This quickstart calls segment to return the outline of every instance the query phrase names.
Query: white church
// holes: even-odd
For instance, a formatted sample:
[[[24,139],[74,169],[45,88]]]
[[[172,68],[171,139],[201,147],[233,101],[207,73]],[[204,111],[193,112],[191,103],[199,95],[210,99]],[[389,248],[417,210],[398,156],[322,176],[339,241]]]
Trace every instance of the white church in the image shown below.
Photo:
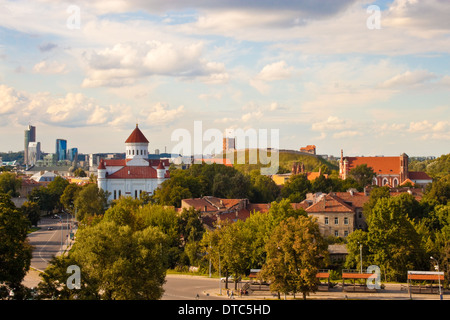
[[[125,142],[126,150],[126,159],[102,159],[98,167],[98,187],[111,193],[108,200],[114,200],[124,196],[130,196],[136,199],[140,197],[141,192],[145,192],[152,195],[156,189],[161,183],[169,178],[169,160],[148,159],[148,146],[149,142],[141,131],[137,126]]]

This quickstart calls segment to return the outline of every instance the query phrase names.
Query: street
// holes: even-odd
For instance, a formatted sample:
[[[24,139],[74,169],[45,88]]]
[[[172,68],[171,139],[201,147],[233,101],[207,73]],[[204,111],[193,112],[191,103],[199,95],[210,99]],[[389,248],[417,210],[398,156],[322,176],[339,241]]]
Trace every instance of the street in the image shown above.
[[[61,253],[62,248],[64,250],[70,230],[68,230],[67,217],[70,223],[71,216],[66,214],[59,215],[62,219],[62,226],[59,218],[55,219],[48,217],[43,217],[39,223],[40,230],[34,232],[29,234],[28,237],[33,248],[33,252],[31,262],[31,267],[40,271],[44,271],[52,257]]]
[[[227,298],[225,289],[223,291],[223,296],[219,296],[215,294],[209,294],[209,292],[219,291],[219,278],[212,278],[184,275],[174,275],[168,274],[166,277],[166,283],[164,287],[165,292],[161,300],[196,300],[198,295],[198,300],[222,300]],[[224,284],[222,282],[222,288],[224,288]]]

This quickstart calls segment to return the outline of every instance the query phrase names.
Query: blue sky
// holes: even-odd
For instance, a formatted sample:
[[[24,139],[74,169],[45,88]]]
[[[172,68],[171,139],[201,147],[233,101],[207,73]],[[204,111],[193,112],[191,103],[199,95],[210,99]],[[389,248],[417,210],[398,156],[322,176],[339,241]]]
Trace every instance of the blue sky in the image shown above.
[[[154,0],[108,1],[10,1],[0,0],[0,151],[23,150],[23,131],[30,122],[37,127],[37,136],[45,152],[53,152],[55,138],[67,139],[69,147],[78,147],[80,153],[124,152],[124,141],[137,123],[150,142],[149,149],[170,150],[176,143],[170,139],[173,131],[182,128],[193,131],[194,121],[202,121],[204,129],[279,129],[280,148],[295,149],[311,144],[316,144],[318,153],[339,155],[341,148],[348,155],[398,155],[405,152],[411,156],[444,154],[450,151],[450,21],[450,2],[435,0],[424,1],[410,0],[375,1],[356,0],[290,1],[216,1],[194,0],[162,2]],[[73,4],[79,9],[79,28],[73,28],[74,18]],[[376,4],[380,9],[378,20],[366,8]],[[379,22],[379,28],[368,28],[368,21]]]

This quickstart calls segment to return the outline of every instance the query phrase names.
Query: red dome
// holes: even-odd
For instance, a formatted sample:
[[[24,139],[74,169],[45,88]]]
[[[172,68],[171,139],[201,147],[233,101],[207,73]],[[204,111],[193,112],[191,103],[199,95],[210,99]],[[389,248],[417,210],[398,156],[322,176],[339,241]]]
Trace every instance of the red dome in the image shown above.
[[[134,130],[125,142],[126,143],[149,143],[149,142],[144,135],[140,130],[138,127],[137,123],[136,126],[136,128]]]

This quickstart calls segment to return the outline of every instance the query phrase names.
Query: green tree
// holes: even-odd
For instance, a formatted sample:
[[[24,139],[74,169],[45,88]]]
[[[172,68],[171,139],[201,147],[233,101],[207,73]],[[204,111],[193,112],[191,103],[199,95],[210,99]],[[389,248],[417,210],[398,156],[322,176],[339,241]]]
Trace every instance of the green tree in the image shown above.
[[[25,216],[26,216],[29,221],[31,225],[37,226],[37,225],[41,218],[40,213],[40,209],[38,203],[34,202],[27,201],[22,205],[21,210]]]
[[[77,168],[74,172],[74,176],[77,177],[87,177],[87,175],[85,171],[81,168]]]
[[[74,183],[69,183],[71,184],[67,185],[62,194],[60,198],[60,202],[64,207],[64,208],[72,213],[76,212],[75,211],[75,207],[74,202],[82,188],[82,187]]]
[[[96,184],[87,184],[80,190],[77,197],[75,198],[74,205],[77,209],[77,220],[80,221],[89,216],[100,215],[104,214],[108,204],[108,195],[103,189],[99,189]]]
[[[48,214],[54,209],[57,204],[57,198],[53,195],[52,195],[50,191],[47,187],[41,186],[42,187],[34,188],[27,197],[28,201],[32,202],[36,202],[39,206],[40,210],[44,211]]]
[[[290,179],[286,182],[281,190],[281,196],[284,198],[288,198],[291,202],[295,203],[300,202],[306,199],[306,194],[312,191],[312,187],[310,182],[305,174],[298,174],[290,177]]]
[[[163,287],[167,265],[167,246],[166,237],[157,227],[150,227],[140,230],[134,230],[129,226],[119,225],[112,221],[102,221],[97,224],[82,228],[77,232],[77,241],[67,259],[59,257],[50,264],[46,271],[43,284],[40,285],[40,293],[45,297],[53,297],[61,299],[72,299],[75,294],[82,299],[123,300],[149,300],[160,299],[163,293]],[[67,290],[64,283],[68,276],[63,274],[69,264],[79,266],[81,271],[82,289]]]
[[[19,192],[21,185],[21,179],[17,177],[15,173],[9,172],[1,172],[0,175],[0,193],[5,193],[11,196],[12,197],[17,197],[19,196]]]
[[[367,243],[370,252],[369,256],[369,260],[373,264],[378,265],[385,272],[385,276],[391,280],[402,281],[406,280],[405,270],[413,270],[416,268],[423,267],[425,252],[421,245],[421,239],[419,234],[416,230],[413,221],[409,218],[404,205],[402,205],[402,200],[397,198],[382,198],[377,201],[367,222],[368,226]]]
[[[9,195],[0,192],[0,282],[9,287],[14,293],[14,298],[19,299],[23,298],[22,294],[24,290],[21,284],[26,274],[29,269],[32,255],[32,248],[29,243],[27,237],[27,233],[29,225],[29,221],[21,211],[17,209],[11,200]],[[0,291],[0,295],[8,293],[4,291]],[[5,298],[5,296],[0,296],[0,298]]]
[[[362,189],[367,186],[372,184],[373,179],[376,175],[372,168],[367,166],[367,164],[362,164],[350,170],[349,174],[359,185],[360,189]]]
[[[280,189],[273,180],[268,176],[260,174],[260,170],[253,170],[250,174],[251,189],[250,196],[250,201],[253,203],[269,203],[276,200],[280,193]]]
[[[64,192],[65,188],[69,185],[69,182],[65,179],[59,176],[56,176],[54,180],[48,184],[47,188],[49,192],[52,199],[52,202],[56,204],[53,208],[61,210],[63,206],[60,201],[61,196]]]
[[[448,174],[439,179],[435,179],[431,184],[427,186],[426,192],[424,198],[426,200],[440,204],[446,205],[450,199],[450,174]]]
[[[299,292],[302,292],[304,300],[309,293],[314,292],[317,285],[317,281],[316,274],[321,265],[323,265],[324,259],[327,255],[327,245],[320,233],[318,225],[316,221],[309,217],[300,216],[296,218],[291,217],[281,222],[281,224],[275,228],[269,240],[266,245],[267,257],[266,262],[261,271],[261,277],[271,282],[271,290],[287,294],[291,292],[295,294]]]

